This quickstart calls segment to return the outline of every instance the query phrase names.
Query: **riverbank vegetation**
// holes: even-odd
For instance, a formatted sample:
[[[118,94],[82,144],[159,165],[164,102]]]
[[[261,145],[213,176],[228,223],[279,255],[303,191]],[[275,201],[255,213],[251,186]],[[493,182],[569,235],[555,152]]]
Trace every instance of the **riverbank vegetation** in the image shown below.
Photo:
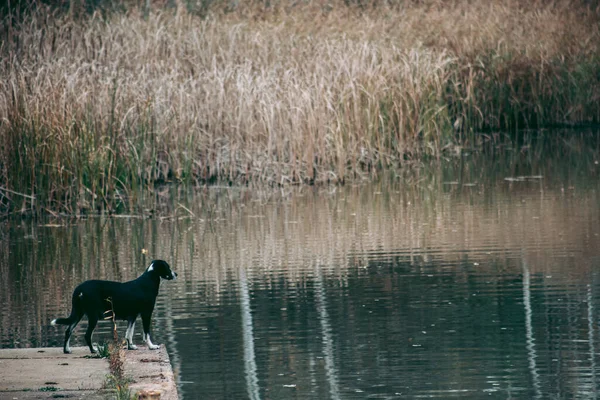
[[[162,5],[154,4],[148,9],[126,4],[118,10],[82,9],[59,10],[39,5],[24,11],[27,16],[19,18],[6,9],[1,28],[0,64],[0,208],[5,211],[22,209],[73,214],[130,207],[141,193],[159,183],[175,181],[191,185],[207,182],[286,184],[345,182],[410,163],[503,137],[512,137],[523,129],[562,125],[597,124],[600,120],[600,8],[585,1],[563,0],[550,2],[509,0],[361,2],[351,3],[334,0],[324,2],[227,3]]]

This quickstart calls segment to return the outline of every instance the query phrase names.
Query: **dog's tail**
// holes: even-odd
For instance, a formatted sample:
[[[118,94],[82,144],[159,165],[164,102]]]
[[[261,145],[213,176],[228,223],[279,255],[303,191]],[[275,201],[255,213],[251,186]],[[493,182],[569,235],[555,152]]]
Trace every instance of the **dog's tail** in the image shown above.
[[[70,315],[66,318],[58,318],[51,321],[51,326],[60,325],[70,325],[79,321],[82,312],[81,299],[84,293],[78,290],[75,290],[72,297],[72,309]]]
[[[69,317],[65,318],[60,318],[54,319],[51,321],[51,325],[54,326],[58,324],[59,325],[70,325],[73,321],[74,323],[74,316],[72,313]]]

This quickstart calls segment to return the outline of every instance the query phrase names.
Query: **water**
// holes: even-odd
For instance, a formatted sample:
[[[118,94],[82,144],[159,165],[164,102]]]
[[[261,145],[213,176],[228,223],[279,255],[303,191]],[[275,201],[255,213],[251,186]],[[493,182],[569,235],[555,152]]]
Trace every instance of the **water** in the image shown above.
[[[427,172],[418,171],[409,178],[383,178],[377,182],[331,188],[262,189],[212,188],[188,194],[169,188],[161,198],[168,211],[152,219],[106,218],[4,221],[0,235],[0,347],[62,346],[63,330],[48,325],[51,319],[68,314],[70,294],[76,284],[90,278],[125,280],[135,278],[153,257],[166,259],[180,275],[177,281],[163,283],[154,316],[152,341],[167,345],[183,398],[247,399],[482,398],[597,398],[600,370],[600,192],[598,158],[569,155],[568,162],[547,158],[537,162],[517,154],[509,159],[482,167],[465,156]],[[104,322],[95,332],[96,341],[110,339],[110,324]],[[75,332],[72,345],[83,345],[84,321]],[[134,341],[141,343],[139,326]]]

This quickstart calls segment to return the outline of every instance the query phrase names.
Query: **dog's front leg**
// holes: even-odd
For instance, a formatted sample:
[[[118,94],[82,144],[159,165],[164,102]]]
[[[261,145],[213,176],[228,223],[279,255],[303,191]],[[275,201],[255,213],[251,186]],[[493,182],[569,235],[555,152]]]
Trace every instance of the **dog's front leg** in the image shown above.
[[[150,335],[149,333],[145,333],[144,336],[145,337],[144,339],[147,344],[149,349],[152,350],[156,350],[161,346],[153,344],[151,341]]]
[[[149,349],[154,350],[159,349],[160,345],[154,345],[151,341],[150,334],[150,330],[151,314],[145,313],[146,314],[142,314],[142,319],[144,334],[143,336],[144,340],[148,346]]]
[[[135,326],[135,323],[136,317],[132,318],[128,318],[128,326],[126,331],[126,335],[127,346],[128,350],[137,350],[137,346],[133,344],[133,338]]]

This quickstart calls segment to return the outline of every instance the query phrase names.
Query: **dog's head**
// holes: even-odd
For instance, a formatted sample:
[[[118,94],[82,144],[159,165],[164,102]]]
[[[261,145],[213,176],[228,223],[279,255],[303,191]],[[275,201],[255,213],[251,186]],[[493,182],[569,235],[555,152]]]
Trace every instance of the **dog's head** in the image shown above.
[[[157,274],[161,278],[168,280],[176,279],[177,275],[174,271],[172,271],[169,265],[166,261],[160,260],[153,260],[147,268],[146,272],[151,272]]]

